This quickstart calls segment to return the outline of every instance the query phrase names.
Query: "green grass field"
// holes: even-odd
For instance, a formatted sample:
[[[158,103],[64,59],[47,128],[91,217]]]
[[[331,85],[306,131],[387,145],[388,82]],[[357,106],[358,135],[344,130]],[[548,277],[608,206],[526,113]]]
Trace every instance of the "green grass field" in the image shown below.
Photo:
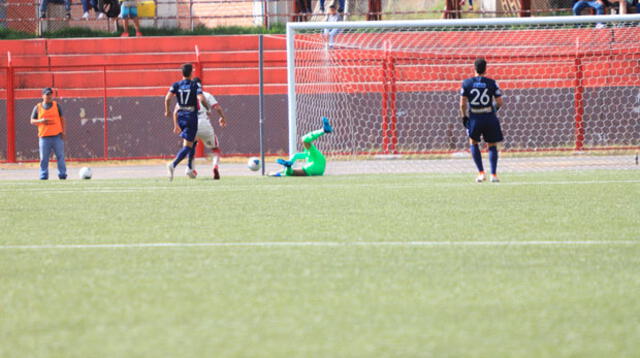
[[[158,179],[139,180],[47,181],[0,182],[0,357],[637,357],[640,329],[640,170],[504,174],[502,184],[474,184],[470,175],[333,176],[310,178],[225,177],[222,181],[178,179],[172,183]]]

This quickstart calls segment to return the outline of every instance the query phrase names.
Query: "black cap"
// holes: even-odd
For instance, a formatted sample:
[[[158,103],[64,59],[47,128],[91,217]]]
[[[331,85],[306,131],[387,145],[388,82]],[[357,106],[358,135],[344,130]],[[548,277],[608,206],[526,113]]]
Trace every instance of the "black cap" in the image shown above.
[[[53,92],[51,88],[47,87],[48,88],[44,88],[42,91],[42,93],[43,95],[48,94],[52,94]]]

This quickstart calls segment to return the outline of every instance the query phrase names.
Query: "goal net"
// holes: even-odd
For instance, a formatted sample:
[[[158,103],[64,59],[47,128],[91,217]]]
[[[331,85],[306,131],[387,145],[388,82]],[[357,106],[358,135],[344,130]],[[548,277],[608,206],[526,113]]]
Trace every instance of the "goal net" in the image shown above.
[[[287,28],[289,101],[289,149],[291,153],[301,150],[299,136],[320,127],[322,115],[330,118],[336,131],[319,139],[315,144],[329,159],[328,172],[354,173],[375,172],[473,171],[467,136],[459,115],[459,92],[463,79],[474,76],[473,61],[483,56],[488,62],[486,76],[495,79],[504,93],[504,106],[498,113],[506,140],[500,146],[500,171],[588,168],[622,168],[635,167],[634,159],[640,143],[640,15],[606,16],[359,22],[290,23]]]

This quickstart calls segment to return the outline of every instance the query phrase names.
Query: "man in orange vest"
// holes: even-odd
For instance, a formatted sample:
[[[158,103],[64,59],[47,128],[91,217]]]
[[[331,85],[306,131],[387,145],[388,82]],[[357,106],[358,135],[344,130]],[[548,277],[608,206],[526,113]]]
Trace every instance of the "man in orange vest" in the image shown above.
[[[53,150],[56,156],[58,169],[58,175],[59,179],[64,180],[67,178],[67,174],[64,156],[64,133],[65,129],[62,111],[56,101],[52,100],[53,92],[51,88],[44,88],[42,92],[42,97],[43,101],[35,106],[32,112],[30,123],[37,126],[39,140],[40,162],[40,180],[48,180],[48,169],[51,150]]]

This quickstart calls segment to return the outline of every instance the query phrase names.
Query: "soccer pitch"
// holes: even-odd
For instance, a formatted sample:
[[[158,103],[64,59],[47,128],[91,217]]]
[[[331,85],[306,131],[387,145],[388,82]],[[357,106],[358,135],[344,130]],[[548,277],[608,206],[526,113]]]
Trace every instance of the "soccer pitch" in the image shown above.
[[[222,181],[177,179],[170,184],[166,179],[0,182],[1,222],[0,259],[0,357],[624,357],[637,356],[640,327],[640,170],[594,171],[505,174],[501,184],[473,184],[473,176],[459,174],[355,175],[297,178],[224,177]]]

